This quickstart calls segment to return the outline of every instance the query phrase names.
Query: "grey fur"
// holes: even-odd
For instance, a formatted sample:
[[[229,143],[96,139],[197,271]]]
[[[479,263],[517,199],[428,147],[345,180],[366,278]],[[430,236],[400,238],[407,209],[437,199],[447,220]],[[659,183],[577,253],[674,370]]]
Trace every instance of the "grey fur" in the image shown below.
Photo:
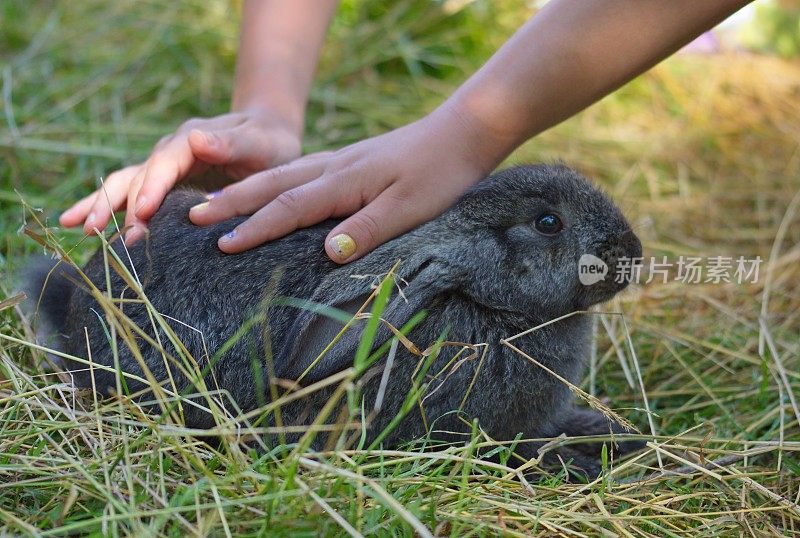
[[[188,208],[203,200],[201,193],[184,189],[171,192],[150,225],[150,237],[129,250],[148,298],[158,311],[201,330],[211,354],[230,338],[252,314],[264,308],[265,299],[288,296],[344,308],[351,313],[369,296],[371,279],[352,276],[385,274],[400,259],[399,275],[409,283],[402,296],[394,293],[383,317],[399,328],[422,308],[429,315],[408,336],[422,350],[445,334],[447,340],[488,344],[488,352],[476,377],[478,358],[449,371],[445,384],[424,400],[425,415],[440,439],[458,440],[472,418],[494,439],[539,438],[565,433],[590,435],[622,430],[592,411],[573,408],[569,389],[550,374],[500,344],[500,340],[557,317],[609,299],[627,285],[612,281],[617,258],[641,256],[641,245],[618,208],[583,177],[565,166],[532,165],[506,169],[476,185],[442,216],[384,244],[365,257],[342,267],[329,262],[321,245],[336,221],[327,221],[238,255],[226,255],[217,248],[217,240],[245,218],[201,228],[188,222]],[[251,410],[270,397],[257,388],[270,385],[265,357],[272,357],[277,378],[297,379],[342,325],[314,312],[272,302],[264,324],[257,324],[213,366],[220,387],[229,391],[243,410]],[[60,350],[86,357],[84,330],[86,326],[94,361],[112,365],[110,346],[96,314],[97,304],[84,289],[67,291],[72,284],[63,278],[48,285],[42,296],[43,315],[61,333]],[[515,340],[516,345],[574,384],[581,380],[590,331],[587,316],[575,315]],[[382,409],[372,420],[367,437],[372,440],[398,412],[420,359],[400,346],[390,375]],[[349,330],[301,383],[305,385],[351,366],[362,330]],[[331,395],[330,389],[288,406],[282,410],[284,423],[308,424]],[[611,267],[606,280],[587,288],[578,281],[577,260],[585,252],[603,258]],[[425,435],[424,419],[416,407],[383,442],[389,446]],[[560,234],[548,237],[534,230],[533,219],[545,211],[560,214],[565,226]],[[181,324],[170,325],[201,365],[206,361],[199,333]],[[168,378],[163,355],[141,341],[139,347],[148,367],[160,381]],[[362,381],[366,406],[375,401],[385,358]],[[100,290],[106,289],[102,252],[86,265],[84,272]],[[124,313],[153,337],[153,331],[144,306],[127,303]],[[194,408],[185,408],[187,425],[202,428],[213,426],[211,417]],[[141,369],[128,348],[121,346],[119,357],[122,369],[141,375]],[[459,349],[445,346],[428,373],[439,373]],[[105,393],[117,385],[113,373],[95,371],[96,386]],[[568,457],[596,472],[597,447],[585,459],[575,450]],[[112,293],[118,298],[125,287],[121,278],[112,271]],[[74,372],[77,385],[91,387],[87,372]],[[517,449],[524,457],[534,456],[537,445],[525,444]],[[456,413],[474,376],[474,383],[458,418]],[[376,341],[379,345],[391,337],[383,326]],[[180,389],[190,384],[172,368]],[[256,380],[251,361],[260,363],[261,378]],[[129,382],[131,391],[146,388]],[[64,296],[69,298],[68,311],[63,308]],[[117,241],[114,248],[126,259]]]

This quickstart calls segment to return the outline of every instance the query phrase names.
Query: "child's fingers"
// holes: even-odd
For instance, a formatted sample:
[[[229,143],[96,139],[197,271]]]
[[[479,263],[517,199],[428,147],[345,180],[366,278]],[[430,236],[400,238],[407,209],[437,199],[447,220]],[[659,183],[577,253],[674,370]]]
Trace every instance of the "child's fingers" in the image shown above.
[[[69,227],[77,226],[86,221],[91,215],[96,226],[98,217],[94,211],[96,206],[108,205],[108,201],[101,188],[84,197],[69,208],[59,217],[59,221],[62,226]],[[138,165],[127,167],[110,175],[103,185],[108,193],[109,190],[113,193],[123,188],[119,183],[127,184],[138,168]],[[111,195],[119,203],[113,210],[119,209],[120,197]],[[87,228],[87,232],[91,232],[91,228]]]
[[[141,188],[137,191],[138,196],[132,201],[129,196],[128,213],[135,213],[136,220],[142,222],[152,217],[160,206],[164,198],[177,182],[185,177],[195,162],[195,157],[190,147],[183,136],[173,138],[150,156],[144,166],[144,172],[141,178]]]
[[[222,142],[217,134],[208,130],[192,129],[187,136],[187,142],[195,156],[211,164],[219,164],[227,162],[227,148],[222,148]]]
[[[220,193],[214,196],[210,201],[194,207],[190,210],[190,219],[197,225],[207,225],[222,221],[232,217],[252,214],[274,200],[283,193],[294,188],[317,179],[324,172],[325,160],[312,160],[300,161],[261,172],[229,186]]]
[[[74,204],[60,215],[59,220],[60,224],[65,227],[72,227],[77,226],[85,221],[94,203],[97,196],[97,190]]]
[[[127,193],[127,209],[125,215],[125,219],[124,226],[127,230],[124,239],[126,245],[131,245],[140,239],[144,234],[146,227],[146,222],[138,217],[133,209],[141,190],[147,171],[146,165],[138,173],[131,183]]]
[[[264,131],[246,126],[233,127],[214,131],[192,130],[188,136],[188,142],[195,156],[210,164],[217,165],[225,165],[233,163],[241,163],[254,170],[266,168],[274,158],[275,150]]]
[[[338,225],[329,233],[325,243],[325,250],[331,260],[337,263],[344,263],[352,261],[368,253],[383,243],[409,230],[418,224],[424,222],[425,218],[410,219],[409,205],[400,195],[396,195],[390,187],[362,209]]]
[[[335,181],[319,179],[283,192],[246,221],[218,240],[218,247],[225,253],[238,253],[283,236],[297,229],[313,225],[332,216],[337,206],[337,197],[342,194]]]
[[[96,191],[92,206],[85,220],[84,227],[85,233],[92,233],[96,229],[102,231],[110,221],[112,213],[122,208],[127,196],[129,185],[140,169],[141,165],[133,165],[122,169],[109,175],[101,187]]]

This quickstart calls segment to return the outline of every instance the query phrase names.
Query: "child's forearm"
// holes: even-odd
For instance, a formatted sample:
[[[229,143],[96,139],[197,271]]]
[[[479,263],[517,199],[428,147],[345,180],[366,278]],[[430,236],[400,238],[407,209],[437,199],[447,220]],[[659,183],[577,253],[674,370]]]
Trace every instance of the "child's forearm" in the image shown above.
[[[302,134],[306,103],[320,50],[331,18],[338,4],[338,0],[246,0],[243,7],[241,28],[240,49],[237,60],[235,84],[232,101],[232,110],[237,111],[255,108],[268,110],[270,114],[280,116],[298,135]]]
[[[448,100],[445,107],[455,112],[462,122],[473,123],[472,129],[481,134],[480,148],[489,164],[496,165],[525,140],[571,116],[641,73],[746,4],[746,0],[552,0],[528,22],[476,73]]]

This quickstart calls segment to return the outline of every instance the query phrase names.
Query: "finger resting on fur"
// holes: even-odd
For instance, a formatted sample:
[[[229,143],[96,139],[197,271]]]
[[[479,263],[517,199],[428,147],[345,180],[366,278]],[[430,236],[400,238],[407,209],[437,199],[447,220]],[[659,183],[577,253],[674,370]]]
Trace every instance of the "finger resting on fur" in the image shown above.
[[[334,182],[317,180],[283,192],[230,233],[219,239],[219,248],[225,252],[232,253],[244,251],[266,242],[282,237],[298,229],[318,223],[330,217],[335,207],[336,188]]]
[[[126,245],[130,245],[136,242],[143,235],[143,231],[146,225],[145,222],[137,217],[134,209],[146,172],[146,167],[143,167],[132,182],[127,193],[127,207],[125,215],[124,228],[128,230],[125,233],[125,241]]]
[[[328,255],[335,263],[343,263],[355,260],[368,253],[378,246],[414,227],[418,222],[408,223],[408,214],[399,208],[399,199],[391,191],[387,190],[366,206],[334,228],[326,238],[325,248]],[[348,245],[348,241],[352,241],[353,245]]]
[[[112,213],[122,208],[126,202],[131,179],[137,173],[138,167],[130,167],[120,171],[118,175],[112,174],[109,178],[95,193],[92,206],[85,220],[84,229],[85,233],[93,233],[95,229],[102,231],[108,224],[111,219]]]
[[[258,173],[227,187],[220,193],[216,195],[206,204],[200,204],[190,209],[190,219],[193,223],[201,226],[217,223],[232,217],[246,215],[251,215],[273,201],[285,192],[315,180],[320,176],[322,169],[317,164],[305,164],[296,166],[292,165],[282,166]]]
[[[185,176],[195,162],[195,158],[184,136],[173,138],[163,149],[151,155],[144,168],[144,173],[141,177],[141,186],[133,203],[128,203],[128,212],[133,211],[138,219],[145,221],[152,217],[160,206],[167,193],[173,188],[175,184]]]

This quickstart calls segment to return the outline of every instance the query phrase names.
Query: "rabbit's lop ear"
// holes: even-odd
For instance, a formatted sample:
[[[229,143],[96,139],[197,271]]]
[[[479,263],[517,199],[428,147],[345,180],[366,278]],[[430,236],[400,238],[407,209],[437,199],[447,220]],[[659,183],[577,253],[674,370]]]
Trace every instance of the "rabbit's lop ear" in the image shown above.
[[[343,370],[352,365],[366,322],[358,319],[321,358],[319,356],[341,330],[349,317],[356,313],[367,300],[372,291],[367,283],[361,281],[358,286],[348,290],[340,290],[334,300],[322,300],[329,286],[323,285],[311,300],[315,303],[327,303],[350,315],[345,318],[333,315],[329,308],[319,308],[303,311],[290,332],[289,346],[294,346],[286,361],[278,367],[276,374],[285,379],[298,379],[318,357],[318,362],[302,377],[304,382],[313,383]],[[394,293],[381,317],[398,329],[429,304],[436,296],[453,288],[453,279],[440,264],[430,263],[413,274],[401,293]],[[374,341],[375,348],[391,338],[392,332],[382,323]]]

